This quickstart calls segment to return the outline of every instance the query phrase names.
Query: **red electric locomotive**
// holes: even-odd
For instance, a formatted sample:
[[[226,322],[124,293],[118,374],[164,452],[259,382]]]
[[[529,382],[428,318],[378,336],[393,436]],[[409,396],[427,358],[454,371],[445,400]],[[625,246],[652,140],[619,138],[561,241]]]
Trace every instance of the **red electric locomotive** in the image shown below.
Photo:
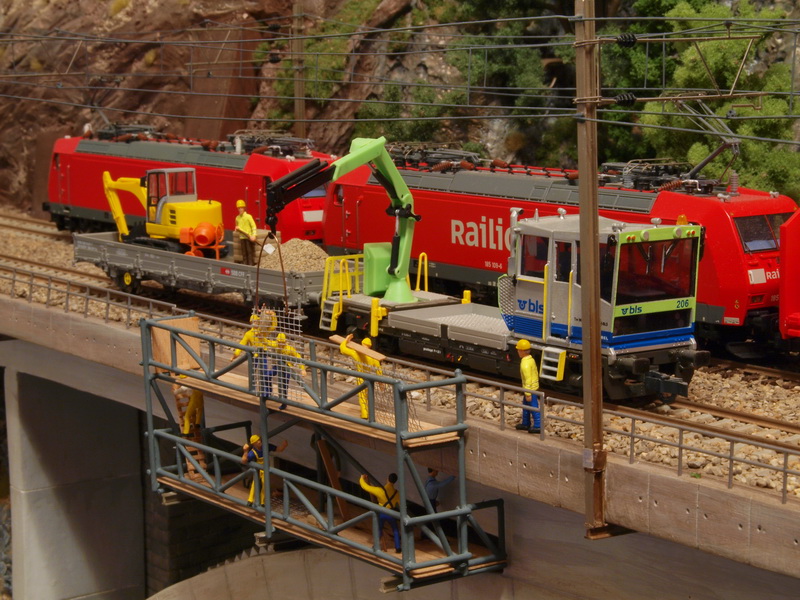
[[[800,254],[800,211],[796,211],[794,215],[780,227],[781,246],[780,253],[781,275],[779,289],[780,293],[779,312],[781,337],[786,342],[800,338],[800,262],[797,258]]]
[[[264,132],[242,132],[229,136],[229,142],[200,142],[156,134],[145,127],[130,127],[101,131],[97,139],[65,137],[56,141],[51,158],[48,196],[50,200],[43,205],[60,228],[83,231],[112,230],[114,224],[103,189],[102,174],[107,170],[115,180],[121,177],[141,177],[149,169],[189,166],[195,168],[199,192],[202,198],[221,201],[225,228],[232,231],[237,213],[235,205],[237,199],[244,199],[259,228],[264,228],[268,224],[269,210],[265,196],[267,184],[315,158],[330,160],[334,157],[314,152],[310,140],[285,137]],[[316,190],[285,207],[280,216],[280,233],[284,241],[294,238],[321,241],[324,200],[324,190]],[[122,208],[131,226],[144,220],[143,208],[130,194],[122,194]]]
[[[780,333],[779,314],[781,268],[786,274],[787,256],[779,266],[781,226],[796,212],[797,204],[788,196],[738,187],[735,174],[728,185],[701,177],[689,165],[660,160],[604,165],[600,177],[599,202],[601,216],[646,224],[657,218],[665,224],[674,224],[682,219],[705,226],[706,244],[700,265],[696,334],[705,340],[724,344],[734,353],[753,352],[753,341],[786,350],[800,348],[799,327],[783,327],[794,334]],[[417,211],[425,217],[418,223],[413,253],[417,269],[421,252],[426,253],[429,278],[451,289],[437,290],[452,293],[466,285],[479,295],[491,294],[499,273],[505,271],[509,239],[509,208],[520,207],[528,217],[555,215],[560,207],[576,213],[579,205],[577,171],[510,166],[497,162],[485,168],[474,155],[438,151],[434,159],[419,152],[412,161],[408,153],[395,155],[406,182],[415,197]],[[330,253],[352,252],[391,235],[392,220],[382,215],[385,193],[368,170],[359,170],[336,182],[329,194],[325,212],[324,241]]]

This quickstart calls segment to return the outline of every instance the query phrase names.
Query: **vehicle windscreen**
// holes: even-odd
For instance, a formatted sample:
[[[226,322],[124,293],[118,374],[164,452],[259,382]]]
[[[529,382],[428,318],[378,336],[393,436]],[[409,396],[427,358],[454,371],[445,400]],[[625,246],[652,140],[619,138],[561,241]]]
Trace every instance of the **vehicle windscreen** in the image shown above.
[[[780,213],[776,214],[758,215],[733,218],[745,252],[758,252],[778,249],[780,245],[779,232],[780,226],[791,217],[793,213]]]
[[[695,270],[696,266],[695,253],[696,237],[661,241],[624,244],[618,249],[619,263],[616,303],[620,305],[694,296]]]
[[[520,275],[526,277],[543,278],[546,265],[548,261],[548,252],[549,238],[540,236],[526,235],[522,237],[521,250],[521,256]]]
[[[324,185],[313,189],[302,196],[304,198],[313,198],[324,197],[326,193],[326,188]]]
[[[173,172],[169,174],[169,188],[171,195],[191,195],[195,194],[195,181],[194,172],[188,171],[182,171],[178,172]]]

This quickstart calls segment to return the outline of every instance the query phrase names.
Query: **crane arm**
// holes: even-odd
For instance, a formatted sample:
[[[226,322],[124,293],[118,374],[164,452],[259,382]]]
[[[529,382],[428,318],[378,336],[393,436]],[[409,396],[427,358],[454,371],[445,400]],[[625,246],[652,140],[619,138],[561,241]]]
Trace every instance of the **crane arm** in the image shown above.
[[[273,230],[277,222],[277,213],[290,202],[329,181],[334,181],[361,166],[370,163],[377,179],[389,196],[390,204],[386,212],[397,220],[391,246],[391,255],[387,271],[391,280],[386,297],[392,294],[393,300],[402,302],[415,301],[406,282],[410,263],[414,224],[421,218],[414,213],[414,202],[410,191],[385,147],[385,137],[375,139],[357,138],[351,144],[350,152],[330,165],[324,161],[315,160],[269,184],[267,190],[268,207],[267,212],[267,222]]]
[[[278,221],[277,214],[291,202],[331,180],[334,174],[334,170],[328,168],[329,164],[319,159],[314,159],[301,167],[268,184],[267,189],[267,200],[266,223],[275,234]]]

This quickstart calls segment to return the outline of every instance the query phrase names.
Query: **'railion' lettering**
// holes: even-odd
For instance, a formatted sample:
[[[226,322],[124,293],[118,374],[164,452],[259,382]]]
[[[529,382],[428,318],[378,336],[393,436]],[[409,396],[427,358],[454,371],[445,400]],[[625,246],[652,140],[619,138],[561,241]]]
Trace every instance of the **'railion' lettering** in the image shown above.
[[[468,221],[463,221],[455,219],[451,219],[451,244],[495,250],[510,250],[510,228],[504,227],[503,219],[488,218],[483,215],[480,222]]]

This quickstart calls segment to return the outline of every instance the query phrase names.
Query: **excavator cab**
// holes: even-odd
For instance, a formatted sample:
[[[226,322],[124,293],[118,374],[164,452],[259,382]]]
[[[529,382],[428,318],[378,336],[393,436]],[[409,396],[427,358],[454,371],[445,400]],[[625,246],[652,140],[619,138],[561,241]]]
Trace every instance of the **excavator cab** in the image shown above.
[[[198,200],[196,192],[195,169],[177,168],[175,169],[162,169],[149,171],[140,181],[140,186],[147,189],[147,221],[160,224],[163,205],[167,202],[193,202]]]

